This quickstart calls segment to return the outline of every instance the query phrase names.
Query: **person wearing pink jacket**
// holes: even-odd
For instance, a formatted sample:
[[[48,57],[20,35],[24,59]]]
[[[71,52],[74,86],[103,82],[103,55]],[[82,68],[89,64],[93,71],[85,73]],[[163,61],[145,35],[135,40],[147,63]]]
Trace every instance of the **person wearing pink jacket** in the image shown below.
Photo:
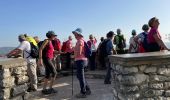
[[[87,41],[87,43],[90,48],[92,52],[92,55],[88,58],[89,60],[89,64],[90,70],[95,70],[96,68],[96,61],[95,63],[96,55],[96,49],[97,51],[96,45],[97,41],[95,37],[91,34],[89,37],[89,41]]]

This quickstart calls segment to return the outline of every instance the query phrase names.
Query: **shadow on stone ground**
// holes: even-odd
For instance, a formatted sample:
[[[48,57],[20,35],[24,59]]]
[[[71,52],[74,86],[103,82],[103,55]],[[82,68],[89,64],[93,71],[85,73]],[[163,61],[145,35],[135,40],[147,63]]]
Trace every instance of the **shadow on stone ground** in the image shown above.
[[[29,94],[30,96],[31,94],[32,98],[28,100],[113,100],[112,91],[112,86],[110,85],[105,85],[103,82],[104,79],[87,79],[88,82],[92,91],[92,94],[88,96],[86,97],[88,98],[84,98],[80,99],[75,98],[75,94],[79,93],[80,90],[78,81],[76,77],[74,75],[73,80],[73,96],[72,93],[72,76],[68,76],[66,77],[58,78],[55,83],[54,88],[59,92],[55,94],[46,95],[46,96],[42,94],[41,95],[42,85],[39,87],[37,92],[33,92]]]

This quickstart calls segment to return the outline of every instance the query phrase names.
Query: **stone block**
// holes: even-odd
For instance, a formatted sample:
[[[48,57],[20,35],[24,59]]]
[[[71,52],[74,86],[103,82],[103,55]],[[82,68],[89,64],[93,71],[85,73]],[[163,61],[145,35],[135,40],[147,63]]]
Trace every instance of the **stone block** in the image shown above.
[[[148,83],[144,83],[146,84],[142,84],[138,87],[140,87],[140,90],[148,89],[149,86]]]
[[[115,96],[116,97],[118,93],[117,93],[116,89],[113,88],[112,90],[113,96]]]
[[[4,88],[8,88],[14,86],[15,85],[14,80],[15,80],[14,77],[10,77],[6,78],[2,80],[0,80],[0,87]]]
[[[116,64],[111,63],[111,68],[114,70],[116,70]]]
[[[10,97],[10,90],[12,89],[8,88],[4,88],[6,89],[2,89],[0,93],[0,100],[8,100]]]
[[[120,89],[123,93],[127,93],[139,91],[139,90],[138,86],[128,86],[120,85]]]
[[[147,98],[139,99],[142,100],[170,100],[170,98],[159,96],[157,97]]]
[[[140,64],[139,69],[142,73],[144,70],[147,66],[148,65],[141,65]]]
[[[170,81],[170,77],[159,75],[151,75],[149,79],[151,83],[152,82],[163,82]]]
[[[164,88],[166,89],[170,89],[170,82],[164,82]]]
[[[15,67],[17,68],[13,68],[12,74],[15,75],[21,75],[22,71],[22,67]]]
[[[166,90],[168,91],[165,91],[165,95],[166,97],[170,97],[170,90]]]
[[[10,99],[11,100],[29,100],[27,99],[23,99],[23,98],[22,94],[21,96],[17,96]]]
[[[161,75],[163,75],[170,76],[170,68],[159,68],[157,73]]]
[[[123,68],[121,65],[116,65],[115,67],[117,72],[120,73],[122,72]]]
[[[28,85],[26,84],[23,85],[20,85],[16,86],[13,88],[12,89],[12,96],[14,97],[18,95],[23,93],[24,95],[27,89],[28,89]]]
[[[131,94],[118,94],[118,96],[119,100],[138,100],[140,96],[140,94],[138,93],[135,93]]]
[[[163,83],[151,83],[153,84],[149,84],[149,88],[154,89],[163,89],[164,87]]]
[[[143,96],[149,98],[160,96],[162,96],[162,95],[164,91],[165,90],[157,90],[149,89],[143,92]]]
[[[129,74],[138,72],[138,68],[136,67],[124,67],[122,71],[122,74]]]
[[[148,76],[143,74],[134,74],[133,76],[131,75],[122,76],[122,80],[120,81],[124,84],[129,85],[137,85],[142,83],[146,81],[148,81]]]
[[[156,100],[153,98],[142,98],[144,99],[140,99],[143,100]]]
[[[27,83],[29,79],[29,77],[24,75],[25,76],[19,75],[17,75],[16,78],[16,84],[19,85],[24,84],[22,83]]]
[[[3,79],[11,76],[11,73],[9,69],[3,69],[1,70],[0,71],[0,79]]]
[[[157,69],[157,67],[148,67],[143,71],[146,73],[156,73]]]

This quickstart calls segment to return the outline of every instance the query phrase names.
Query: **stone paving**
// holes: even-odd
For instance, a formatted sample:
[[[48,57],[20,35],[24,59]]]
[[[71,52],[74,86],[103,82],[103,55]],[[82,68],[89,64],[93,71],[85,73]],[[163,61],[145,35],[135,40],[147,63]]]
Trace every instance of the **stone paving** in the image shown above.
[[[74,75],[73,80],[73,95],[72,92],[72,76],[68,76],[66,77],[62,77],[57,79],[55,84],[54,86],[57,91],[58,89],[58,93],[54,94],[46,95],[46,96],[41,94],[42,87],[39,87],[38,91],[37,92],[33,92],[29,94],[30,96],[31,94],[32,98],[28,100],[113,100],[112,91],[112,85],[105,85],[103,82],[104,79],[101,79],[97,78],[99,79],[88,78],[87,80],[91,88],[92,92],[92,94],[88,96],[86,97],[88,98],[84,98],[80,99],[75,98],[75,94],[79,93],[80,89],[79,87],[79,83],[76,77]],[[99,73],[101,72],[96,72]]]

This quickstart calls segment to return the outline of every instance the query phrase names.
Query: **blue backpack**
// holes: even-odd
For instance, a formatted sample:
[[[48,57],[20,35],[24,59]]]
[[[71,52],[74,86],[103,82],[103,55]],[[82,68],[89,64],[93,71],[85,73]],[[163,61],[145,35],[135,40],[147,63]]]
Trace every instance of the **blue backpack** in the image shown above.
[[[148,52],[148,45],[147,34],[144,32],[142,33],[144,37],[144,39],[142,43],[143,49],[144,47],[145,52]]]
[[[92,50],[91,50],[88,45],[84,40],[84,47],[85,57],[89,58],[92,54]]]

